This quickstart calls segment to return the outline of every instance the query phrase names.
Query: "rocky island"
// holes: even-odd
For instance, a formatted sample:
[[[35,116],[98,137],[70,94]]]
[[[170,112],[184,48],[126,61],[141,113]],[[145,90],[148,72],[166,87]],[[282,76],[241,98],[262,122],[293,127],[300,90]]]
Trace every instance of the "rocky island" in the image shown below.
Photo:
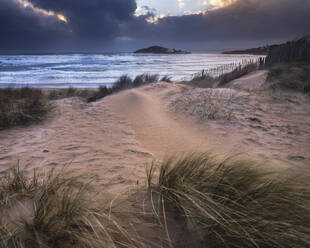
[[[159,46],[151,46],[151,47],[140,49],[134,52],[135,53],[143,53],[160,54],[190,54],[190,52],[181,50],[171,49]]]

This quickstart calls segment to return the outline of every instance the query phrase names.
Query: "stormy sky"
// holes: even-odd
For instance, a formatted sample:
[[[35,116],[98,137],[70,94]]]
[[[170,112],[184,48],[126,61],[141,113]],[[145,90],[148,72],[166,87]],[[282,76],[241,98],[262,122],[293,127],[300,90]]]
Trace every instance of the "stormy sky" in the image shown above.
[[[218,50],[223,49],[249,47],[280,42],[297,38],[310,33],[310,0],[0,0],[0,52],[12,51],[39,52],[58,52],[88,51],[95,52],[128,51],[145,46],[157,44],[170,47],[198,50]]]

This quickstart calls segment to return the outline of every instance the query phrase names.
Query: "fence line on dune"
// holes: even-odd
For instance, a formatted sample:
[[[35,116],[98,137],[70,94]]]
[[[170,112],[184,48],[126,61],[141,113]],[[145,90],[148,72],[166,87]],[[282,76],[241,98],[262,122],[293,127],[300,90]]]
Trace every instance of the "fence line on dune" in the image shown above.
[[[229,64],[221,65],[213,68],[205,69],[198,73],[193,74],[193,78],[195,76],[201,75],[202,77],[208,75],[209,75],[213,77],[218,77],[224,74],[232,71],[239,68],[241,69],[242,68],[251,65],[256,65],[258,70],[264,68],[265,64],[266,57],[259,57],[259,58],[247,60],[248,59],[243,59],[242,61],[238,63],[234,62]]]

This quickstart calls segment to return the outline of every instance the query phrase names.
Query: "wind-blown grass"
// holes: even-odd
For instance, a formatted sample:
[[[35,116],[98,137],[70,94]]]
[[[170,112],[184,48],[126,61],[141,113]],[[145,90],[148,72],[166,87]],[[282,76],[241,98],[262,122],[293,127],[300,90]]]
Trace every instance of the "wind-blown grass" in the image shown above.
[[[105,86],[100,87],[98,91],[94,93],[94,95],[88,98],[86,102],[93,102],[103,98],[109,95],[119,92],[123,90],[139,87],[150,83],[158,82],[159,78],[160,77],[156,74],[143,74],[136,76],[134,80],[132,80],[129,76],[125,75],[121,76],[110,89]]]
[[[208,154],[194,154],[185,157],[168,159],[161,164],[158,187],[163,199],[176,207],[178,215],[186,216],[186,224],[200,234],[204,247],[262,247],[266,248],[273,247],[310,247],[310,217],[309,213],[310,203],[310,180],[309,171],[298,171],[269,172],[250,161],[244,160],[230,159],[220,162]]]
[[[45,119],[48,113],[51,111],[52,107],[47,97],[41,90],[26,87],[17,89],[11,88],[0,89],[0,130],[20,125],[26,125],[39,122]]]
[[[167,75],[165,76],[164,76],[159,80],[162,82],[166,82],[170,83],[173,82],[171,77]]]
[[[97,90],[81,89],[72,88],[51,90],[48,93],[48,98],[51,100],[56,100],[66,98],[75,97],[79,97],[86,100],[88,102],[93,102],[103,98],[114,93],[124,90],[128,89],[135,88],[151,83],[162,81],[168,82],[172,82],[171,77],[165,76],[160,79],[158,74],[142,74],[138,75],[133,79],[126,75],[121,76],[114,84],[111,88],[104,86],[99,87]]]
[[[93,189],[91,182],[85,182],[85,177],[72,176],[65,171],[51,172],[45,175],[39,175],[35,172],[30,176],[16,167],[6,173],[0,180],[0,247],[6,248],[67,247],[177,247],[182,243],[177,242],[181,235],[189,240],[184,247],[192,247],[193,242],[201,247],[242,247],[246,248],[309,247],[310,218],[309,214],[310,202],[310,184],[308,168],[279,172],[260,167],[252,161],[233,158],[222,161],[217,160],[209,154],[193,154],[187,156],[171,158],[164,161],[160,166],[158,183],[154,183],[156,174],[154,164],[147,169],[148,199],[138,198],[143,208],[134,213],[120,209],[132,225],[125,228],[114,216],[109,204],[98,203],[98,195]],[[156,230],[157,235],[151,235],[152,239],[146,241],[143,228],[148,228],[148,231]],[[143,227],[133,225],[139,222]],[[171,231],[177,230],[177,235]],[[190,240],[193,236],[196,240]]]
[[[48,98],[51,100],[56,100],[66,98],[75,97],[79,97],[83,99],[86,99],[90,97],[94,94],[94,90],[83,89],[79,89],[71,87],[69,88],[61,89],[57,89],[48,91]]]
[[[223,74],[224,75],[219,76],[219,85],[217,86],[223,86],[234,80],[242,77],[258,69],[258,65],[256,63],[252,63],[244,66],[240,66],[235,69],[231,72]]]
[[[191,80],[188,83],[193,86],[201,88],[207,88],[222,87],[226,85],[230,82],[234,80],[242,77],[258,69],[258,64],[256,63],[251,63],[249,64],[241,66],[239,66],[232,71],[227,73],[225,73],[219,76],[214,77],[205,72],[204,70],[200,73],[195,74]]]
[[[171,82],[171,78],[169,76],[165,76],[160,79],[158,74],[140,74],[142,75],[137,75],[133,81],[132,80],[133,86],[131,87],[139,87],[143,85],[145,85],[151,83],[162,81],[169,82]]]
[[[195,74],[189,83],[190,85],[201,88],[214,88],[217,83],[217,78],[211,76],[203,71],[200,73]]]
[[[232,109],[230,107],[231,102],[233,101],[235,97],[233,93],[229,92],[223,92],[227,89],[205,89],[197,91],[196,89],[192,90],[189,90],[184,93],[177,94],[170,103],[169,106],[172,110],[176,112],[187,113],[203,121],[212,120],[226,120],[228,121],[232,119],[233,115]]]
[[[269,71],[267,80],[270,84],[270,87],[274,89],[285,89],[296,90],[301,92],[310,93],[310,68],[309,64],[305,63],[292,63],[290,64],[282,64],[271,67]]]
[[[71,176],[63,171],[59,173],[51,172],[44,176],[39,176],[35,173],[31,178],[17,167],[8,172],[0,181],[0,247],[7,248],[19,247],[23,248],[50,247],[142,247],[141,241],[122,227],[108,212],[106,206],[101,204],[93,199],[94,193],[90,183],[84,183],[80,177]]]

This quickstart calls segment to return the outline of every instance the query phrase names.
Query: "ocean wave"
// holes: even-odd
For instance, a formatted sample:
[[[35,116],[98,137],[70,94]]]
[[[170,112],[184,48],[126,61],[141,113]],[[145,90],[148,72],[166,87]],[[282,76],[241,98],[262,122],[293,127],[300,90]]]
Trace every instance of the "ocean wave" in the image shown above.
[[[161,76],[169,75],[174,80],[179,80],[190,79],[196,73],[204,69],[211,69],[225,64],[238,63],[247,60],[255,59],[258,56],[240,55],[229,55],[198,53],[183,55],[163,55],[157,54],[153,55],[149,54],[95,54],[51,55],[16,55],[12,56],[4,55],[0,55],[0,87],[11,85],[19,86],[28,85],[40,87],[63,87],[67,86],[80,87],[97,87],[101,85],[112,85],[120,76],[125,74],[131,77],[145,73],[158,74]]]

